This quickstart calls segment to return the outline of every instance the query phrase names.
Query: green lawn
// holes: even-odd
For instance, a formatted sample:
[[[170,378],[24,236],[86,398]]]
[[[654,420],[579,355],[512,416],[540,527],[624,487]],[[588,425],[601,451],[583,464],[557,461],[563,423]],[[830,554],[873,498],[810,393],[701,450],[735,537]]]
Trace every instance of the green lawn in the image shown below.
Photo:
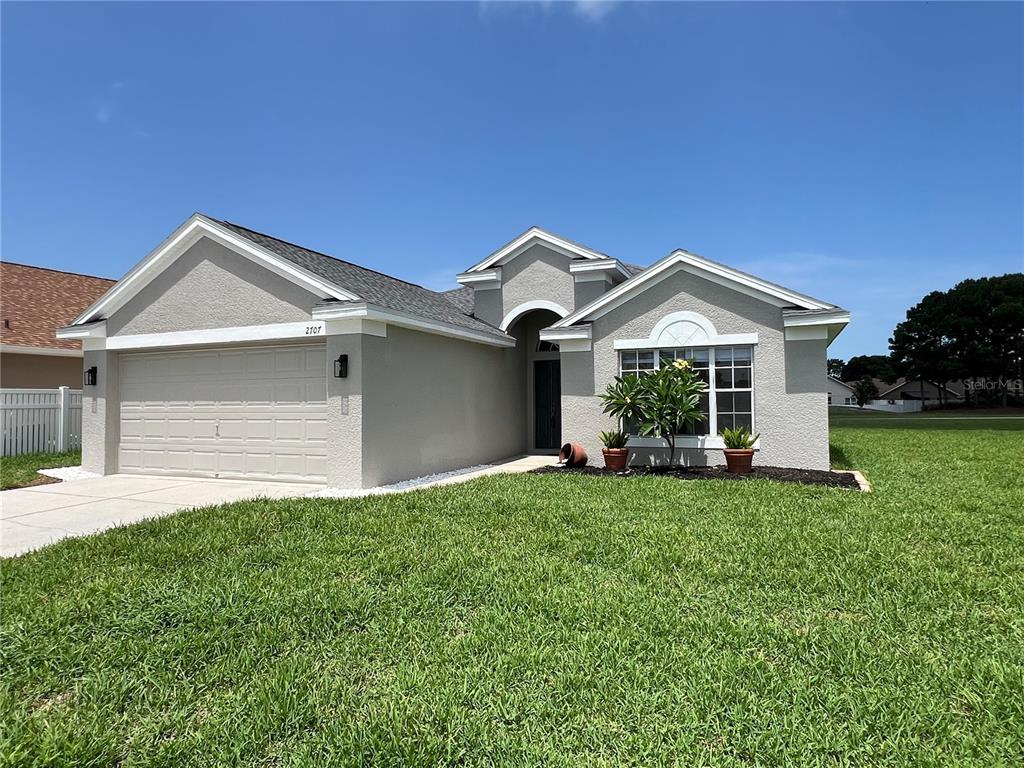
[[[81,463],[81,453],[77,452],[24,454],[19,456],[0,458],[0,489],[10,489],[46,483],[55,481],[37,473],[39,469],[44,469],[77,465]]]
[[[493,477],[407,495],[363,500],[258,502],[203,509],[61,544],[4,563],[0,759],[11,765],[607,765],[1013,765],[1024,757],[1024,432],[980,424],[961,429],[838,427],[833,432],[836,459],[865,470],[875,493],[768,483],[543,476]]]
[[[1024,430],[1024,408],[988,409],[946,409],[898,414],[842,407],[830,407],[830,422],[833,427],[869,427],[894,429],[950,429],[954,430],[1001,429],[1017,431]]]

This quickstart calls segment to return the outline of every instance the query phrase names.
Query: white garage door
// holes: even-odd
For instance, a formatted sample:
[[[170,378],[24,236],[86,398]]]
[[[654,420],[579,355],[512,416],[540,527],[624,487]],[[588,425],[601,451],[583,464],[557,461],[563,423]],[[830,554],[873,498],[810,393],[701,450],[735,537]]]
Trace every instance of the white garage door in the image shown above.
[[[286,345],[270,347],[242,347],[120,355],[120,392],[121,400],[119,465],[122,472],[231,478],[315,481],[326,481],[326,375],[325,346],[321,345]]]

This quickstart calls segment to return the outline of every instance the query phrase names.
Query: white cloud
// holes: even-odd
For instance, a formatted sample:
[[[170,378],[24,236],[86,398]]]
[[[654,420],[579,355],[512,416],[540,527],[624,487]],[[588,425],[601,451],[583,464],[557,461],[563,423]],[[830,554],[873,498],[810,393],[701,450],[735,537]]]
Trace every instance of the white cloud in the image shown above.
[[[126,81],[114,81],[107,86],[103,96],[93,101],[93,117],[95,121],[101,124],[107,124],[111,122],[120,105],[120,95],[127,85]]]
[[[617,6],[621,4],[621,0],[516,0],[512,1],[504,0],[479,0],[478,6],[482,15],[488,15],[493,12],[512,9],[521,10],[525,9],[537,10],[546,15],[559,6],[570,9],[573,14],[592,23],[599,23],[611,13]]]
[[[616,6],[620,4],[617,0],[575,0],[573,3],[573,12],[589,21],[596,23],[601,21],[614,10]]]

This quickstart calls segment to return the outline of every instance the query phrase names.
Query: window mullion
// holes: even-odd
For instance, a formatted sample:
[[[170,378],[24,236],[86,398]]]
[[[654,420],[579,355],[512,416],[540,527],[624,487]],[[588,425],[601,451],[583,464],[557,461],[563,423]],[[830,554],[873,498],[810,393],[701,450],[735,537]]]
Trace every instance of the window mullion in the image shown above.
[[[709,436],[715,436],[718,434],[717,423],[717,402],[715,381],[716,373],[716,363],[715,346],[709,347],[709,381],[708,385],[709,389]]]

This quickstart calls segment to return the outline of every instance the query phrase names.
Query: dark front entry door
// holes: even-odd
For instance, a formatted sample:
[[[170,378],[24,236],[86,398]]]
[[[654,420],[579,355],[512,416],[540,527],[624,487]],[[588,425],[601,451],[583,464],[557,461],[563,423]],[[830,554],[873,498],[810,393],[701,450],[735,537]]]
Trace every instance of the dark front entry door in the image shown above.
[[[534,381],[535,391],[534,395],[535,409],[535,449],[558,449],[561,430],[560,415],[560,360],[539,360],[535,362]]]

